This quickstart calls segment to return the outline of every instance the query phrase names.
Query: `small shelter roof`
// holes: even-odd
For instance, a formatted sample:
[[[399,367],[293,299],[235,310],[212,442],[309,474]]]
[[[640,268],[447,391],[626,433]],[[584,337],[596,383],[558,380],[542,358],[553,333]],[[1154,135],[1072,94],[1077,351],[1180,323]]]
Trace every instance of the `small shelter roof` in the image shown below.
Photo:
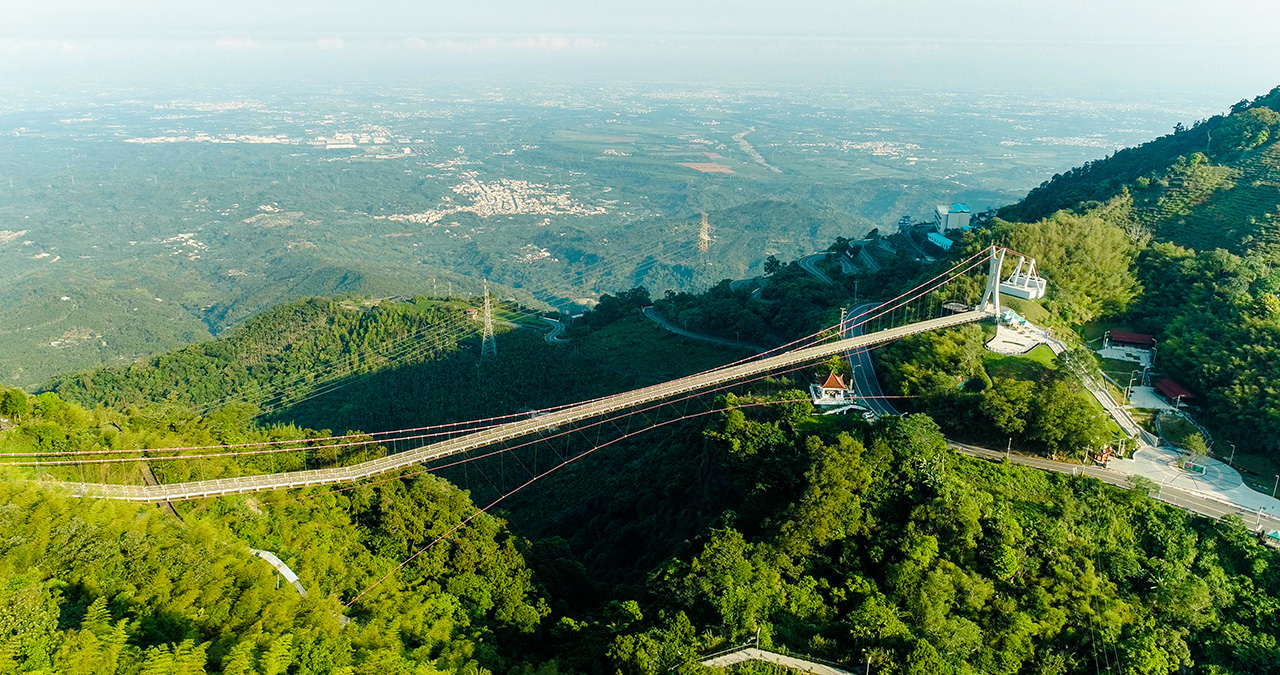
[[[1156,345],[1156,339],[1150,335],[1135,333],[1124,331],[1114,330],[1109,332],[1109,341],[1150,347]]]
[[[837,373],[832,372],[821,386],[822,389],[838,389],[843,390],[847,388],[841,377]]]
[[[1171,399],[1180,398],[1186,400],[1193,400],[1197,398],[1188,390],[1180,384],[1170,378],[1164,378],[1156,383],[1156,389],[1165,396]]]

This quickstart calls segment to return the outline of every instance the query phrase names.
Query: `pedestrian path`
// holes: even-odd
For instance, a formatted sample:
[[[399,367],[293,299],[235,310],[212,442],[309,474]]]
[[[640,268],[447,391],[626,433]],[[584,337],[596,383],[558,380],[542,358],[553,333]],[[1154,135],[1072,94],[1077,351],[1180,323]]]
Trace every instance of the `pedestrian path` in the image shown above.
[[[1171,486],[1194,492],[1207,498],[1227,503],[1248,511],[1259,511],[1267,515],[1280,515],[1280,500],[1254,490],[1246,485],[1238,472],[1223,462],[1207,457],[1195,459],[1195,463],[1204,468],[1204,474],[1180,468],[1185,454],[1178,449],[1168,446],[1143,446],[1129,459],[1116,459],[1111,461],[1111,467],[1131,475],[1143,476],[1162,486]]]
[[[1221,461],[1210,458],[1197,459],[1195,463],[1203,468],[1203,473],[1182,468],[1183,452],[1173,447],[1160,445],[1158,438],[1138,425],[1123,406],[1116,402],[1101,384],[1081,373],[1081,381],[1109,415],[1130,437],[1139,439],[1139,447],[1129,459],[1111,459],[1109,467],[1131,476],[1143,476],[1162,486],[1174,487],[1240,509],[1272,516],[1280,516],[1280,500],[1254,490],[1245,484],[1239,473]],[[1038,344],[1046,344],[1060,356],[1067,350],[1067,346],[1048,331],[1029,323],[1016,329],[1001,325],[997,326],[997,335],[985,345],[990,350],[1002,353],[1024,353]]]
[[[248,549],[251,554],[264,560],[274,567],[284,578],[288,582],[293,585],[302,597],[307,597],[307,592],[300,582],[299,577],[279,558],[273,553],[269,551],[254,549]]]

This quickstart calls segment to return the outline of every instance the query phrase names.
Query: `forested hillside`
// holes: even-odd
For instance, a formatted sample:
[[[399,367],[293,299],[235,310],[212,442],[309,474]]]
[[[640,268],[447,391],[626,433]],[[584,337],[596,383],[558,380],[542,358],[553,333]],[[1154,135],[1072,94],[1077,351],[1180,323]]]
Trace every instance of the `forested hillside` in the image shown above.
[[[1275,156],[1270,149],[1278,138],[1280,87],[1262,96],[1235,104],[1229,113],[1202,120],[1187,128],[1179,124],[1173,133],[1134,147],[1123,149],[1106,158],[1087,163],[1045,181],[1017,203],[999,210],[1002,218],[1026,222],[1038,221],[1062,209],[1083,210],[1130,190],[1141,190],[1140,205],[1158,210],[1157,214],[1173,217],[1188,215],[1181,211],[1212,199],[1205,211],[1242,223],[1275,211],[1277,205],[1267,196],[1268,188],[1274,189]],[[1199,154],[1220,167],[1215,171],[1189,171],[1194,155]],[[1248,235],[1240,231],[1224,233],[1222,241],[1233,245],[1240,242],[1232,234]]]
[[[39,484],[48,478],[161,482],[331,465],[391,451],[375,443],[331,452],[240,456],[214,447],[212,459],[6,467],[0,477],[0,673],[508,673],[701,673],[700,656],[759,636],[761,646],[835,662],[848,670],[890,675],[1087,673],[1244,675],[1279,672],[1280,553],[1262,546],[1239,517],[1212,522],[1150,500],[1142,480],[1120,490],[1093,480],[963,458],[947,449],[942,433],[1064,457],[1117,435],[1076,378],[1092,359],[1085,351],[1004,356],[984,351],[989,325],[911,337],[875,351],[883,382],[906,417],[817,416],[802,389],[844,362],[835,360],[683,404],[657,428],[633,435],[623,423],[524,450],[579,459],[514,493],[507,475],[530,475],[529,455],[507,453],[429,474],[421,468],[359,484],[180,503],[173,512],[53,494]],[[437,300],[310,299],[260,315],[223,337],[132,365],[64,375],[35,397],[15,389],[0,390],[0,454],[10,460],[70,451],[131,453],[144,449],[316,438],[328,430],[369,432],[529,411],[658,382],[740,358],[746,349],[674,336],[638,314],[651,297],[639,288],[607,297],[568,330],[569,343],[548,344],[540,331],[502,326],[497,357],[480,358],[467,302]],[[1280,432],[1280,289],[1276,253],[1262,237],[1224,249],[1190,249],[1169,233],[1216,233],[1217,196],[1242,186],[1243,162],[1278,146],[1260,100],[1206,129],[1251,129],[1252,140],[1228,154],[1168,154],[1180,146],[1163,139],[1124,165],[1169,160],[1121,185],[1094,185],[1088,202],[1026,219],[980,222],[958,245],[957,257],[995,242],[1036,257],[1052,286],[1046,302],[1009,304],[1079,346],[1100,326],[1122,323],[1160,335],[1160,371],[1178,373],[1205,395],[1204,418],[1245,451],[1271,451]],[[681,327],[745,343],[780,344],[833,323],[845,305],[890,297],[949,267],[951,260],[922,264],[901,246],[877,273],[841,274],[834,253],[859,243],[841,239],[823,265],[835,282],[824,284],[798,265],[766,260],[762,280],[658,298],[657,311]],[[273,550],[299,574],[306,599],[247,551]],[[931,302],[975,302],[982,288],[975,277],[962,278]],[[1004,215],[1033,214],[1047,187]],[[1058,195],[1087,185],[1074,177],[1050,182]]]
[[[285,304],[255,317],[220,339],[204,342],[125,366],[115,366],[61,376],[45,387],[69,400],[91,406],[97,404],[112,406],[166,402],[204,412],[228,401],[245,401],[266,409],[285,407],[316,392],[317,388],[388,367],[441,358],[458,349],[458,341],[477,331],[476,323],[463,312],[471,305],[461,301],[373,302],[356,299],[308,299]]]
[[[1094,481],[959,458],[945,450],[935,424],[918,414],[867,432],[858,423],[779,412],[729,411],[705,430],[706,451],[686,463],[715,462],[737,489],[730,512],[649,575],[634,627],[613,639],[609,653],[629,673],[661,673],[690,651],[733,643],[760,630],[762,643],[881,673],[1084,673],[1108,669],[1128,673],[1171,673],[1185,667],[1208,673],[1274,673],[1275,637],[1254,593],[1274,597],[1274,553],[1256,544],[1242,523],[1197,520],[1147,499],[1144,491],[1109,489]],[[591,634],[589,625],[572,631],[578,641]]]
[[[427,477],[313,499],[290,497],[264,505],[248,499],[206,503],[181,522],[154,508],[78,499],[46,492],[6,471],[0,484],[0,517],[6,536],[0,556],[0,672],[85,673],[224,673],[228,674],[480,672],[481,667],[502,673],[522,662],[528,638],[548,610],[502,522],[484,515],[469,521],[442,546],[350,606],[357,594],[417,548],[475,513],[465,494],[439,479]],[[249,546],[274,550],[298,572],[309,594],[304,599],[290,584],[279,584],[271,567],[248,553]]]
[[[1241,521],[1210,522],[1149,500],[1141,485],[1127,492],[1084,479],[960,458],[945,449],[937,426],[923,414],[870,426],[852,417],[817,417],[785,380],[717,401],[724,411],[590,456],[576,469],[504,504],[514,524],[476,516],[468,495],[434,477],[420,475],[348,489],[324,488],[181,504],[181,523],[161,510],[53,495],[9,472],[1,484],[6,541],[0,559],[7,580],[0,620],[0,666],[9,672],[188,673],[699,673],[698,657],[759,633],[761,645],[888,673],[1086,673],[1106,664],[1126,673],[1173,673],[1183,666],[1218,675],[1268,672],[1278,653],[1268,607],[1280,601],[1274,569],[1280,556],[1258,544]],[[271,567],[247,554],[248,546],[277,552],[300,576],[309,597],[274,582]],[[47,425],[48,409],[24,413]]]
[[[1022,201],[1001,211],[1002,216],[1024,222],[996,221],[991,231],[975,233],[973,245],[993,239],[1038,258],[1052,289],[1044,305],[1064,327],[1074,327],[1090,339],[1109,326],[1125,326],[1155,335],[1159,341],[1157,375],[1172,374],[1199,397],[1198,417],[1217,435],[1242,449],[1274,455],[1280,448],[1280,299],[1280,122],[1280,88],[1251,101],[1240,101],[1231,112],[1053,178]]]

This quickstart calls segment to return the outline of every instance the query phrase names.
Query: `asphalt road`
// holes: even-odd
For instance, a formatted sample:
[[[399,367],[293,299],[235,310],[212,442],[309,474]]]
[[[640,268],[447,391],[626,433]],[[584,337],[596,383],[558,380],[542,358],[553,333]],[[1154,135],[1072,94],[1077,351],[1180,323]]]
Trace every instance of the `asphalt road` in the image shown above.
[[[869,252],[866,245],[863,245],[859,252],[859,261],[872,273],[878,272],[882,267]]]
[[[553,329],[545,336],[546,343],[550,344],[565,343],[570,341],[561,337],[565,330],[565,324],[558,320],[547,317],[542,317],[543,321],[550,323]]]
[[[908,233],[904,233],[904,238],[912,249],[915,250],[919,258],[925,262],[930,263],[936,262],[936,259],[931,256],[916,242],[913,234]]]
[[[1150,496],[1154,499],[1202,516],[1220,518],[1230,515],[1239,515],[1251,528],[1280,529],[1280,519],[1247,511],[1223,502],[1203,497],[1191,492],[1167,486],[1160,486],[1158,493]],[[1130,488],[1129,476],[1124,473],[1097,466],[1085,466],[1018,454],[1008,454],[1011,463],[1059,473],[1085,474],[1117,487]],[[998,461],[1007,457],[1005,452],[949,441],[948,445],[961,454]]]
[[[1160,501],[1202,516],[1220,518],[1234,514],[1242,517],[1251,528],[1280,529],[1280,519],[1253,511],[1245,510],[1224,500],[1205,497],[1198,493],[1167,485],[1159,485],[1159,492],[1151,497]],[[847,352],[846,357],[853,368],[851,386],[870,408],[879,415],[898,415],[898,411],[884,398],[875,398],[883,395],[869,350],[864,348]],[[1127,489],[1131,487],[1129,474],[1097,466],[1086,466],[1019,454],[1009,454],[1008,458],[1013,463],[1052,472],[1090,475],[1112,485]],[[1005,452],[949,441],[951,447],[962,454],[1000,461],[1006,456]],[[849,310],[847,317],[856,317],[877,307],[879,303],[864,303]],[[850,327],[842,337],[853,337],[860,334],[860,327]],[[1109,410],[1114,416],[1117,411]]]
[[[670,332],[689,338],[753,350],[758,353],[763,353],[766,349],[752,344],[736,342],[729,339],[686,330],[677,326],[657,312],[652,305],[641,309],[643,315],[647,318]]]
[[[868,408],[880,416],[898,415],[899,413],[885,398],[876,374],[870,351],[865,348],[846,352],[845,356],[850,364],[852,372],[850,379],[852,387]],[[878,307],[881,303],[867,303],[853,307],[846,315],[847,319],[854,319]],[[841,337],[855,337],[862,334],[862,326],[849,326]]]
[[[817,253],[802,257],[797,261],[802,268],[821,282],[828,285],[832,285],[834,283],[828,275],[816,266],[815,261],[825,259],[826,253],[823,253]]]

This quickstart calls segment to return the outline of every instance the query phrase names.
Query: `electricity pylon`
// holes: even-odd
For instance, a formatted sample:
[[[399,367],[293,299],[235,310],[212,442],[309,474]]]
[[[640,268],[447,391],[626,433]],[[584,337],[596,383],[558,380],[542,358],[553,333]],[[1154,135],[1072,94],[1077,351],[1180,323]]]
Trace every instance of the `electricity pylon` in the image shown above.
[[[492,307],[491,300],[487,285],[487,278],[484,283],[484,312],[482,342],[480,355],[482,359],[486,357],[496,357],[497,353],[496,339],[494,335]]]
[[[710,226],[707,213],[703,212],[701,215],[701,219],[698,244],[698,250],[702,253],[707,253],[711,242],[710,231]]]

